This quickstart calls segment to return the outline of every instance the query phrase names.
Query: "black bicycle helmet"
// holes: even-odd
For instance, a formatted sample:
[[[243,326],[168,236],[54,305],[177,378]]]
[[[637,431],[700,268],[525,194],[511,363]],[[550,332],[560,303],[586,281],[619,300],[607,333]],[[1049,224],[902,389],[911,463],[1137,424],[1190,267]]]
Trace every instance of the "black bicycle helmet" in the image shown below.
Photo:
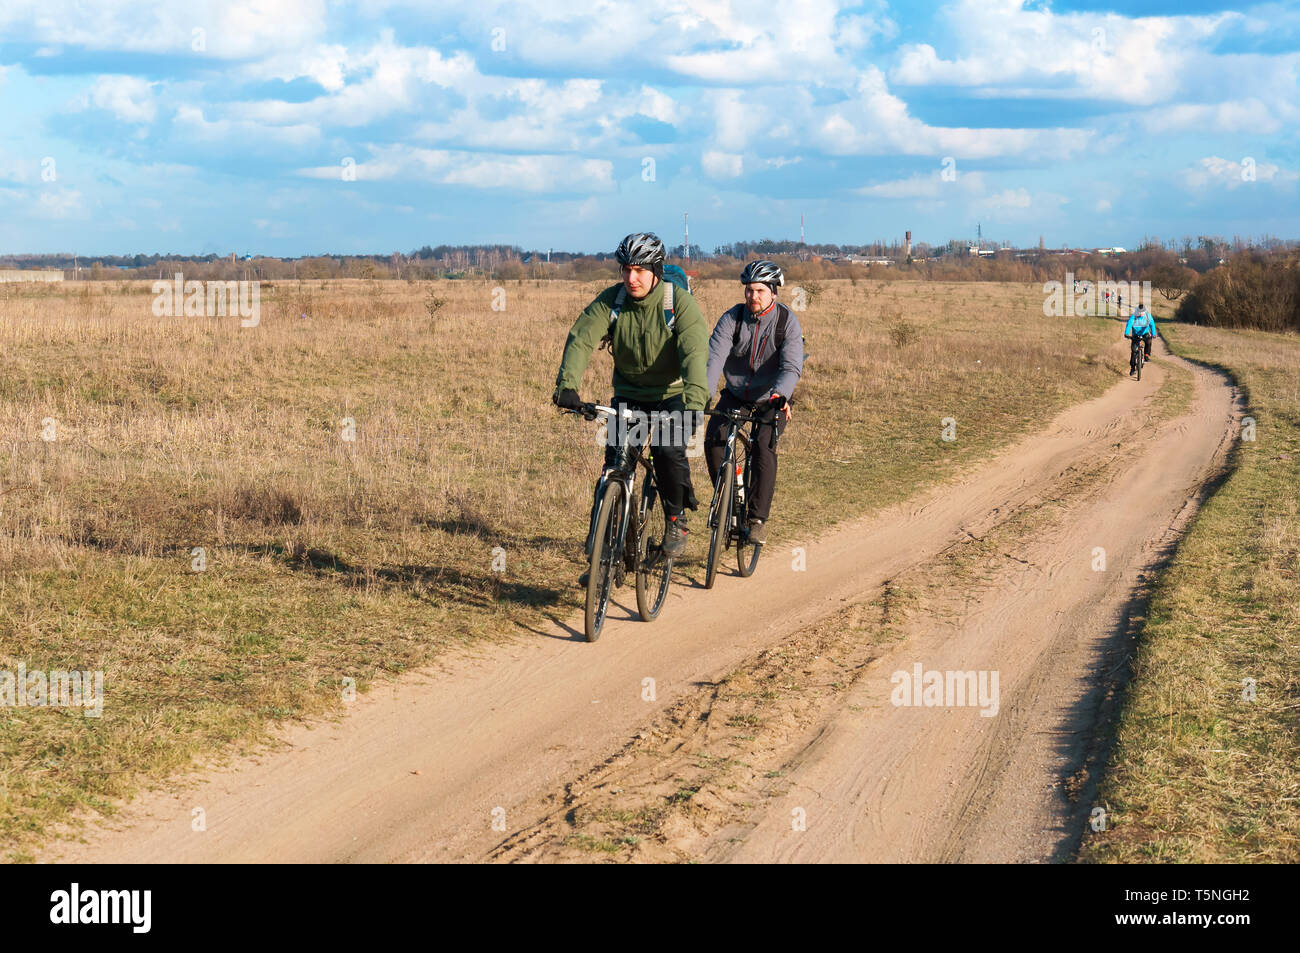
[[[654,233],[634,233],[626,236],[619,245],[616,251],[616,259],[622,265],[632,265],[649,268],[658,277],[662,278],[663,267],[666,257],[665,248],[661,240]]]
[[[740,279],[741,284],[758,283],[767,283],[775,295],[776,287],[784,285],[784,274],[777,264],[769,260],[757,260],[748,263],[743,270]]]

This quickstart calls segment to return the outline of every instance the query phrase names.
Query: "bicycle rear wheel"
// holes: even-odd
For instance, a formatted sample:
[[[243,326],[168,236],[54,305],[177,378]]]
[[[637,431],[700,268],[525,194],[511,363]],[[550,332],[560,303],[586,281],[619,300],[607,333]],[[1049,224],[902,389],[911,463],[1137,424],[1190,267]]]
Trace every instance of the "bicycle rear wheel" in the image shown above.
[[[740,575],[745,578],[751,577],[755,570],[763,544],[750,542],[746,531],[742,531],[737,542],[737,551],[738,567]],[[750,501],[753,490],[750,484],[751,469],[753,453],[747,449],[743,474],[745,490],[745,499]],[[743,526],[746,513],[738,512],[737,518]]]
[[[637,520],[639,528],[636,558],[636,591],[638,611],[643,621],[650,622],[657,618],[664,604],[670,583],[673,561],[662,553],[663,530],[653,531],[652,526],[656,511],[655,502],[657,494],[648,480],[643,484]]]
[[[734,461],[732,455],[727,454],[718,472],[719,485],[715,487],[714,504],[710,511],[710,544],[706,569],[705,589],[712,589],[725,549],[729,541],[733,492],[734,488]]]
[[[600,505],[593,542],[587,590],[585,621],[586,641],[593,642],[598,639],[606,617],[609,599],[614,580],[614,562],[618,555],[616,551],[619,543],[623,487],[619,481],[610,479],[606,484]]]

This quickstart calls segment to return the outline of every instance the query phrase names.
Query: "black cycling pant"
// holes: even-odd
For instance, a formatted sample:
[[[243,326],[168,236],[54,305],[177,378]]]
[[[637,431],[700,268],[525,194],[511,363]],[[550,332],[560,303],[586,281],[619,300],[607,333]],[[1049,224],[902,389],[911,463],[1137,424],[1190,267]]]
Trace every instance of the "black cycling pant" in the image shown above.
[[[786,423],[783,412],[769,411],[769,420],[759,423],[756,431],[748,505],[748,518],[766,521],[769,517],[775,488],[777,468],[777,445]],[[706,429],[704,450],[711,483],[715,485],[725,452],[727,423],[724,418],[711,417]],[[717,405],[717,410],[750,409],[755,405],[736,398],[728,391],[724,391]],[[737,454],[744,452],[738,441]]]

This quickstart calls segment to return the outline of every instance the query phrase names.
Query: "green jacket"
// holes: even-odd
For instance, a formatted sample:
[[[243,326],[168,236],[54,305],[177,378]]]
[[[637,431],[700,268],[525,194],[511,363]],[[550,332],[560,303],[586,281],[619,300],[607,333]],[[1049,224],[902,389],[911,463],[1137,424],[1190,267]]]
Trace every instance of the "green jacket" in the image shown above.
[[[706,404],[709,328],[692,296],[678,287],[674,289],[675,328],[670,330],[665,324],[663,306],[663,280],[640,302],[627,295],[615,327],[612,348],[614,360],[613,387],[615,396],[637,401],[655,402],[683,394],[685,410],[702,410]],[[585,309],[569,331],[557,380],[557,389],[578,389],[592,353],[608,330],[609,317],[621,283],[605,289]]]

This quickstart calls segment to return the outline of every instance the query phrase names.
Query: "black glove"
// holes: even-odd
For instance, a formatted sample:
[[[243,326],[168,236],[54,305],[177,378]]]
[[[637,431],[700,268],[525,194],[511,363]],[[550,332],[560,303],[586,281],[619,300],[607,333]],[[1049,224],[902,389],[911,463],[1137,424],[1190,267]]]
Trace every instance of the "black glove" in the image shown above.
[[[575,410],[581,410],[582,406],[582,402],[578,394],[574,389],[566,389],[558,390],[553,396],[553,400],[556,405],[562,409]]]
[[[778,393],[774,393],[769,400],[770,406],[775,410],[781,410],[786,406],[787,402],[786,398],[782,395]]]

